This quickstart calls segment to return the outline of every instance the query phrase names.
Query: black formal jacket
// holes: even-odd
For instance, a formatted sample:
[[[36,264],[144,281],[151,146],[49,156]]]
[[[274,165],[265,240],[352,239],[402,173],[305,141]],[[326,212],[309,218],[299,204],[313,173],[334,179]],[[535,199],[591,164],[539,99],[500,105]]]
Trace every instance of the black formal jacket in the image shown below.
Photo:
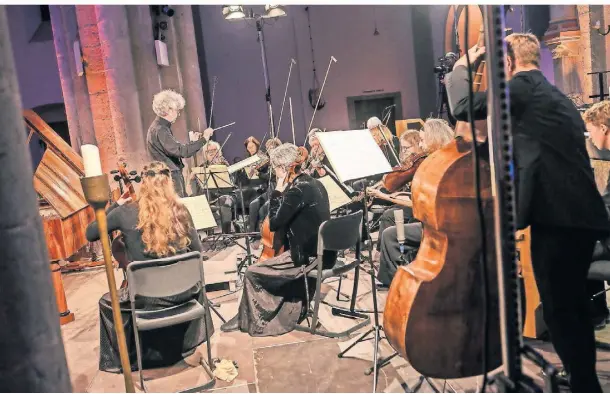
[[[603,201],[597,189],[590,161],[585,144],[585,126],[582,118],[572,102],[554,86],[550,84],[539,70],[516,73],[509,82],[510,105],[516,173],[518,228],[523,229],[531,224],[597,230],[604,235],[610,230],[610,226]],[[458,120],[466,121],[468,116],[468,88],[467,67],[459,66],[445,78],[451,111]],[[487,92],[475,92],[473,102],[475,119],[485,119],[487,115]]]
[[[299,174],[283,193],[275,190],[271,193],[269,204],[269,217],[270,231],[278,233],[284,233],[293,261],[296,265],[308,264],[309,257],[317,256],[317,241],[319,225],[330,218],[329,197],[321,182],[306,174]]]
[[[176,140],[171,130],[171,123],[165,119],[157,117],[148,129],[147,138],[147,150],[153,161],[159,161],[165,163],[171,171],[180,171],[184,166],[181,158],[187,158],[195,155],[203,146],[206,142],[206,138],[201,138],[196,141],[183,144]]]

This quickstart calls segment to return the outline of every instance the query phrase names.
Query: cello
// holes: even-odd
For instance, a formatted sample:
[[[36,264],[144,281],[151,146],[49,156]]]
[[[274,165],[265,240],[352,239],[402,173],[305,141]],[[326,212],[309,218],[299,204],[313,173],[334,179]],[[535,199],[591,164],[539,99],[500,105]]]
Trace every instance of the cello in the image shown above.
[[[493,230],[481,235],[480,220],[484,220],[487,229],[493,229],[493,206],[489,163],[483,158],[479,161],[481,196],[484,217],[479,217],[474,177],[472,143],[461,136],[423,160],[412,182],[414,216],[423,223],[423,237],[417,256],[411,264],[399,267],[389,289],[384,314],[384,331],[391,346],[419,372],[428,377],[450,379],[479,375],[501,365],[500,336],[497,279]],[[485,272],[480,262],[483,235],[487,242]],[[485,298],[482,285],[486,271],[490,291]],[[482,70],[477,70],[478,78],[473,79],[475,91],[480,86]],[[468,18],[475,24],[469,29],[477,31],[476,20],[482,22],[482,17]],[[485,337],[485,315],[489,326],[487,343],[481,339]],[[478,6],[469,6],[471,15],[481,11]],[[482,33],[478,39],[482,44]]]
[[[276,233],[270,230],[270,219],[268,214],[261,224],[261,240],[262,250],[258,262],[262,262],[278,255],[285,251],[283,239],[276,239]],[[299,155],[296,161],[287,175],[288,178],[286,182],[287,183],[291,182],[294,178],[296,174],[296,167],[302,165],[307,159],[308,153],[305,147],[298,147]]]

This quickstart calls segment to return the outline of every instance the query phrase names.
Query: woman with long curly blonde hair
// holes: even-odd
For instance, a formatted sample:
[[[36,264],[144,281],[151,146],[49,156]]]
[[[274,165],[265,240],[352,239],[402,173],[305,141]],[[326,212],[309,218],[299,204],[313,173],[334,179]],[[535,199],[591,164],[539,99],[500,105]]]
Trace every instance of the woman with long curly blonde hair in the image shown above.
[[[142,240],[145,246],[144,252],[151,255],[162,257],[175,254],[180,251],[184,251],[191,244],[190,233],[193,227],[191,217],[187,209],[180,201],[174,189],[167,166],[160,162],[154,162],[144,168],[141,187],[137,203],[139,209],[137,229],[142,232]]]
[[[184,253],[190,251],[201,251],[202,247],[189,212],[181,202],[174,188],[170,170],[163,162],[153,162],[144,167],[142,174],[142,183],[136,202],[124,195],[109,207],[107,214],[109,232],[120,230],[123,237],[129,262],[156,259]],[[142,338],[144,365],[169,366],[190,354],[205,340],[205,325],[210,324],[210,336],[213,331],[211,318],[207,315],[206,319],[197,319],[188,324],[188,329],[179,326],[146,332]],[[121,368],[117,346],[111,333],[115,332],[112,308],[108,292],[99,300],[100,326],[100,352],[99,369],[108,372],[120,372]],[[154,310],[181,304],[190,300],[196,300],[201,304],[207,302],[202,283],[190,289],[167,298],[136,297],[136,308]],[[129,295],[127,288],[122,288],[120,292],[121,312],[126,333],[132,332]],[[87,237],[91,242],[100,238],[97,223],[93,222],[87,229]],[[135,354],[134,341],[128,341],[129,353]],[[179,348],[183,352],[175,352]]]

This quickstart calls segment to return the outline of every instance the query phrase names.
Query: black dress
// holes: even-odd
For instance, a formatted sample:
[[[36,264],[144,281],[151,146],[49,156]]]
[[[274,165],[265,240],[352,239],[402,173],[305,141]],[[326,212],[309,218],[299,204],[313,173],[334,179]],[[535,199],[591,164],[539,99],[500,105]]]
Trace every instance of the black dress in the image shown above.
[[[285,234],[284,245],[288,250],[280,255],[249,267],[244,275],[244,287],[238,313],[238,321],[240,330],[254,336],[273,336],[291,332],[304,316],[306,295],[303,275],[314,267],[309,258],[315,256],[317,251],[317,235],[320,224],[330,218],[329,202],[327,193],[323,185],[317,180],[306,174],[300,174],[283,194],[274,190],[270,195],[269,206],[270,230],[277,234]],[[333,264],[334,256],[330,254],[325,257],[325,265]],[[315,289],[315,280],[309,280],[310,293]]]
[[[170,327],[140,332],[143,368],[152,368],[170,366],[192,354],[199,345],[205,341],[205,325],[209,323],[209,335],[213,335],[213,322],[209,315],[204,319],[200,319]],[[133,203],[119,206],[115,203],[108,210],[108,231],[120,230],[123,235],[130,262],[154,259],[154,256],[146,254],[140,231],[136,229],[138,214],[137,204]],[[118,373],[122,371],[119,355],[110,297],[108,292],[99,299],[100,331],[100,349],[99,370]],[[187,291],[170,297],[162,298],[136,297],[136,309],[155,310],[180,304],[193,298],[203,305],[207,300],[200,283]],[[119,300],[129,356],[132,370],[137,370],[136,351],[129,297],[127,289],[119,289]],[[202,247],[194,227],[193,226],[189,236],[191,242],[187,251],[201,251]],[[86,236],[90,242],[100,239],[97,223],[93,222],[87,228]]]

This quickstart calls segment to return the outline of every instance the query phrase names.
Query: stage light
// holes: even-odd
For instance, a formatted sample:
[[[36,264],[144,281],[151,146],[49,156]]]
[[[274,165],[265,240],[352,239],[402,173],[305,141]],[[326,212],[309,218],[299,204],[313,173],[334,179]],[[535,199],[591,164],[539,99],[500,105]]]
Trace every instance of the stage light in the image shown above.
[[[173,9],[168,5],[163,5],[161,9],[161,12],[169,17],[172,17],[175,13],[174,9]]]
[[[236,5],[223,5],[222,7],[222,11],[223,17],[227,20],[243,19],[246,15],[245,14],[242,6]]]
[[[282,5],[265,5],[265,16],[271,18],[286,16],[286,13]]]

